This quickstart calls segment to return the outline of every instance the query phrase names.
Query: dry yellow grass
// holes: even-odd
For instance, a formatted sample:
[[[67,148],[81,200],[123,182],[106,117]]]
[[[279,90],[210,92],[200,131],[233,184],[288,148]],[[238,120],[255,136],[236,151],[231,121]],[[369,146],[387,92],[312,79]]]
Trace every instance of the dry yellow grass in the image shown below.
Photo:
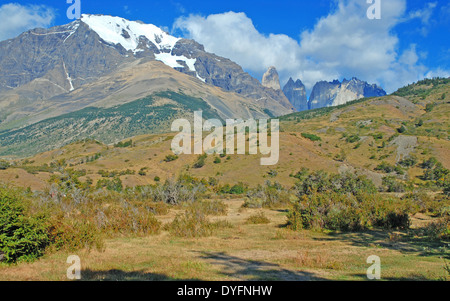
[[[284,210],[262,210],[270,220],[270,224],[256,225],[247,224],[246,219],[260,210],[242,209],[243,200],[227,200],[228,212],[227,216],[210,218],[213,220],[228,220],[234,227],[219,230],[209,237],[190,239],[174,237],[164,231],[158,235],[141,238],[120,238],[108,240],[104,251],[80,251],[75,253],[81,258],[83,280],[285,280],[289,281],[335,279],[344,280],[366,280],[366,271],[369,266],[365,261],[369,255],[379,255],[382,263],[382,279],[438,279],[444,276],[443,263],[438,249],[424,253],[420,245],[400,239],[394,240],[389,234],[381,231],[347,234],[327,234],[308,231],[294,232],[281,227],[286,222]],[[66,270],[71,265],[66,263],[67,256],[75,254],[59,252],[44,257],[33,263],[25,263],[14,266],[0,266],[0,280],[66,280]],[[166,215],[158,218],[165,223],[170,222],[181,209],[179,208]]]

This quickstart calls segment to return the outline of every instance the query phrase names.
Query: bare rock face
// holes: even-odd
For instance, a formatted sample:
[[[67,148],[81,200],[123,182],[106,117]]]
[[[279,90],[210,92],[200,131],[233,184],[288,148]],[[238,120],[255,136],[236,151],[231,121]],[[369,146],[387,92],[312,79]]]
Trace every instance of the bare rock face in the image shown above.
[[[375,84],[369,84],[356,78],[352,78],[351,80],[344,79],[341,83],[338,79],[331,82],[322,81],[317,83],[314,87],[309,100],[309,109],[313,109],[325,107],[341,105],[351,101],[366,97],[376,97],[385,96],[386,92]]]
[[[269,67],[268,71],[263,75],[262,84],[264,87],[271,88],[275,90],[281,90],[280,82],[278,73],[275,67],[271,66],[273,67]]]
[[[291,77],[285,86],[284,85],[283,92],[290,102],[298,112],[308,110],[308,102],[306,94],[306,89],[303,83],[298,79],[295,83]]]

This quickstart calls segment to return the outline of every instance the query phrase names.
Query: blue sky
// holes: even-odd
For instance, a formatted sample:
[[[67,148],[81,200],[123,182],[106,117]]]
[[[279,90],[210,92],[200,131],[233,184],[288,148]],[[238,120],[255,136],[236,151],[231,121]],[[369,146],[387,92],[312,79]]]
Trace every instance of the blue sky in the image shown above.
[[[425,77],[450,75],[450,2],[446,0],[423,1],[413,0],[381,0],[381,20],[367,20],[366,11],[370,5],[364,0],[286,0],[270,1],[266,0],[252,1],[245,0],[209,1],[190,0],[114,1],[81,0],[81,13],[116,15],[132,20],[139,20],[159,26],[175,35],[194,39],[205,45],[206,50],[228,57],[240,64],[244,69],[259,79],[270,64],[278,68],[282,84],[290,77],[302,79],[309,90],[316,81],[349,78],[353,76],[382,85],[389,93],[403,85]],[[35,27],[47,27],[69,23],[65,12],[70,5],[65,0],[41,1],[0,1],[0,40],[12,37],[25,30]],[[10,3],[15,3],[15,10],[5,10]],[[16,11],[21,21],[11,21]]]

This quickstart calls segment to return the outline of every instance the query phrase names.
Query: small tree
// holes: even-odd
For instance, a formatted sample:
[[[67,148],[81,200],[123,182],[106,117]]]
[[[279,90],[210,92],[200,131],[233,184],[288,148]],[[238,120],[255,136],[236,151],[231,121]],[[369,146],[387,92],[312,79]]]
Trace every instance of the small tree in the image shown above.
[[[9,168],[10,166],[9,162],[2,160],[0,160],[0,170],[5,170]]]

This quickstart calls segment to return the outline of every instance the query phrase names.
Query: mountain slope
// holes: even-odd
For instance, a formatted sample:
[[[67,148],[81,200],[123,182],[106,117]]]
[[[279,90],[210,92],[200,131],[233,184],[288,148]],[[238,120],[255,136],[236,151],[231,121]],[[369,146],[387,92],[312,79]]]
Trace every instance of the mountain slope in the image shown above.
[[[131,102],[107,108],[100,108],[90,107],[35,123],[27,127],[0,134],[0,155],[29,155],[44,150],[49,150],[56,147],[61,147],[72,142],[88,138],[95,139],[108,143],[117,142],[122,139],[142,134],[168,132],[171,126],[171,121],[177,118],[188,117],[193,120],[192,112],[198,110],[203,111],[203,116],[208,119],[221,117],[205,101],[182,94],[167,91],[156,93],[148,97]]]
[[[77,142],[64,147],[34,156],[26,160],[17,160],[15,166],[0,172],[0,179],[27,187],[31,182],[34,189],[42,189],[50,175],[48,167],[62,160],[76,170],[86,170],[86,176],[95,182],[102,178],[99,170],[114,170],[119,171],[130,169],[135,171],[135,175],[124,175],[120,177],[125,186],[153,184],[155,176],[165,179],[187,172],[194,176],[207,179],[211,177],[217,178],[221,184],[234,184],[240,181],[255,186],[268,180],[275,181],[289,187],[297,180],[291,177],[303,168],[314,170],[323,170],[334,173],[347,171],[368,176],[376,185],[381,186],[383,177],[392,176],[399,181],[407,181],[413,185],[425,184],[421,177],[424,171],[420,163],[434,156],[446,169],[450,168],[449,118],[450,114],[450,78],[438,84],[422,83],[410,87],[406,90],[399,90],[397,95],[358,100],[336,107],[324,108],[292,114],[281,118],[280,149],[280,160],[276,166],[260,166],[260,155],[232,155],[222,158],[219,163],[214,163],[216,156],[208,156],[205,166],[201,168],[191,168],[197,159],[197,155],[182,155],[174,162],[164,162],[165,157],[172,153],[170,149],[171,140],[175,133],[137,136],[133,138],[133,145],[127,148],[113,147],[90,141]],[[407,168],[398,163],[409,156],[415,157],[417,163]],[[376,168],[383,163],[401,168],[396,171],[388,172]],[[137,174],[142,168],[146,168],[146,175]],[[407,129],[402,134],[398,130],[402,125]],[[99,158],[95,160],[85,160],[94,156]],[[315,136],[321,139],[317,141],[310,140]],[[23,171],[27,169],[35,175]]]
[[[261,111],[268,110],[276,116],[292,112],[292,107],[287,99],[282,95],[264,87],[235,63],[227,59],[205,52],[203,47],[194,41],[172,37],[155,26],[127,20],[117,17],[84,15],[81,19],[66,25],[47,29],[37,29],[26,32],[14,39],[0,42],[0,128],[9,129],[35,122],[36,119],[27,120],[29,116],[43,111],[54,103],[58,103],[63,106],[74,102],[73,96],[88,85],[97,81],[101,78],[121,71],[137,61],[144,59],[163,62],[166,66],[191,76],[203,84],[219,87],[226,91],[233,92],[256,102]],[[108,97],[110,91],[106,90],[95,95],[96,100]]]

